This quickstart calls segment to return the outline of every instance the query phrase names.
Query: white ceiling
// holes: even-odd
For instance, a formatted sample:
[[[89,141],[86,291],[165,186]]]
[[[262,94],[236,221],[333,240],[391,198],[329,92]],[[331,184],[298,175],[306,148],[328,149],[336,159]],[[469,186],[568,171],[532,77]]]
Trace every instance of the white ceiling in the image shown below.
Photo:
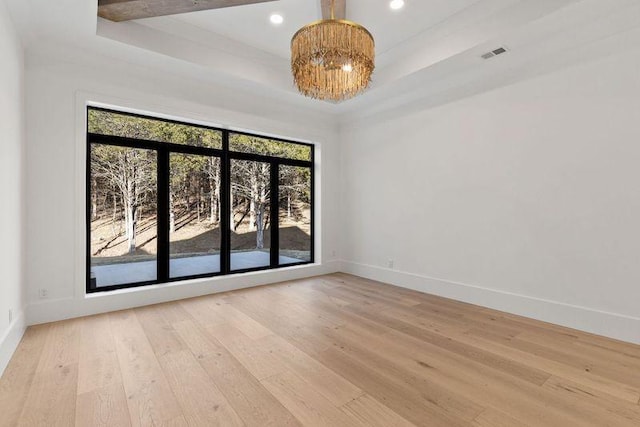
[[[173,19],[192,25],[266,51],[288,60],[290,52],[290,42],[293,35],[300,27],[321,18],[320,0],[280,0],[277,1],[176,15]],[[377,54],[384,53],[406,40],[446,20],[463,9],[482,0],[407,0],[403,9],[394,11],[390,9],[388,0],[347,0],[347,18],[367,27],[375,37]],[[270,23],[269,18],[272,13],[280,13],[285,19],[283,24],[276,26]],[[138,21],[144,25],[153,25],[154,18]]]
[[[198,81],[203,84],[214,83],[289,105],[329,115],[344,123],[377,116],[405,114],[413,108],[427,108],[581,62],[587,61],[640,46],[640,0],[406,0],[405,8],[397,12],[390,11],[387,0],[348,0],[347,17],[368,27],[376,38],[377,46],[376,68],[370,89],[354,99],[335,104],[308,99],[297,93],[292,82],[288,53],[291,35],[301,26],[320,17],[319,0],[284,0],[247,6],[120,23],[115,23],[97,18],[97,0],[0,0],[7,2],[28,50],[53,51],[52,45],[67,47],[85,55],[67,55],[62,61],[82,61],[94,55],[123,61],[153,70],[161,67],[164,72]],[[479,55],[500,46],[507,46],[510,53],[485,61]],[[278,28],[269,24],[269,15],[273,12],[283,13],[286,22]]]

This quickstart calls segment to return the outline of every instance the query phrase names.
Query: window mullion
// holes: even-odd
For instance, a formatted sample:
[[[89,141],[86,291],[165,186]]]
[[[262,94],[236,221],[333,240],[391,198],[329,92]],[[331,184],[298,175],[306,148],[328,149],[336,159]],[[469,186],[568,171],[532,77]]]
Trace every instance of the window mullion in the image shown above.
[[[169,151],[161,147],[158,151],[157,180],[157,192],[158,196],[157,203],[157,216],[158,220],[157,231],[158,240],[157,251],[157,282],[163,283],[168,281],[170,272],[170,235],[169,237],[170,227],[169,209],[170,199],[170,164]]]
[[[221,189],[220,218],[221,240],[220,263],[220,268],[221,274],[228,274],[230,270],[230,261],[231,257],[230,250],[230,237],[231,229],[230,218],[231,214],[230,209],[230,188],[231,184],[230,169],[229,144],[229,135],[228,131],[223,131],[222,138],[222,154],[220,163],[221,171]]]

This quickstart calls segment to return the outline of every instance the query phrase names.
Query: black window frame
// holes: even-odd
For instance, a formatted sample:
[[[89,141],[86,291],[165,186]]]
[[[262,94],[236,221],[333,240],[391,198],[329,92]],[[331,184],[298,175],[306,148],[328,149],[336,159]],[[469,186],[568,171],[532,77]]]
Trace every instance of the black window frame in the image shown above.
[[[86,191],[85,195],[86,263],[86,294],[95,293],[182,281],[280,269],[315,263],[315,148],[314,144],[253,133],[226,129],[107,108],[87,105],[85,112],[86,126]],[[156,280],[98,287],[93,285],[91,278],[91,150],[92,144],[97,144],[151,150],[157,152],[157,275]],[[178,153],[219,157],[221,170],[221,210],[219,226],[221,230],[220,255],[220,272],[170,278],[169,199],[170,189],[169,185],[170,153]],[[270,225],[270,264],[266,266],[237,270],[231,270],[231,237],[230,216],[231,160],[244,160],[269,163],[271,188],[270,208],[276,221]],[[279,165],[310,168],[310,260],[280,265],[279,260],[279,230],[280,226],[279,213]],[[221,132],[222,138],[221,149],[108,135],[89,133],[89,110],[105,111],[116,114],[190,126]],[[310,161],[299,160],[259,154],[229,151],[229,134],[237,134],[310,147]]]

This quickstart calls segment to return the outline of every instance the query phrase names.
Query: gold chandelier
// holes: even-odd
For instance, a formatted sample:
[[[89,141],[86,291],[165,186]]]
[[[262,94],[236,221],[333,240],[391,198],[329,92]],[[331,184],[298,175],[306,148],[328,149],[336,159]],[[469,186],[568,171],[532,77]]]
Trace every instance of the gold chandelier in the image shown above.
[[[291,44],[292,56],[292,71],[295,83],[299,91],[306,96],[316,99],[338,101],[345,100],[353,97],[368,87],[374,69],[375,51],[375,43],[372,35],[367,29],[360,25],[351,21],[335,19],[334,10],[335,0],[331,2],[331,19],[324,19],[309,24],[303,27],[293,36]]]

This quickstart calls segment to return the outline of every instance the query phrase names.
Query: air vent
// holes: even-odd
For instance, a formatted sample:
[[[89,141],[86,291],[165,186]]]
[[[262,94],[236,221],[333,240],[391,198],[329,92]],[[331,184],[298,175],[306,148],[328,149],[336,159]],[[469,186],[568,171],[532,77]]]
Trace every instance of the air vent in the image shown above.
[[[482,58],[486,60],[491,58],[505,53],[508,51],[506,47],[500,47],[496,49],[481,55]]]

